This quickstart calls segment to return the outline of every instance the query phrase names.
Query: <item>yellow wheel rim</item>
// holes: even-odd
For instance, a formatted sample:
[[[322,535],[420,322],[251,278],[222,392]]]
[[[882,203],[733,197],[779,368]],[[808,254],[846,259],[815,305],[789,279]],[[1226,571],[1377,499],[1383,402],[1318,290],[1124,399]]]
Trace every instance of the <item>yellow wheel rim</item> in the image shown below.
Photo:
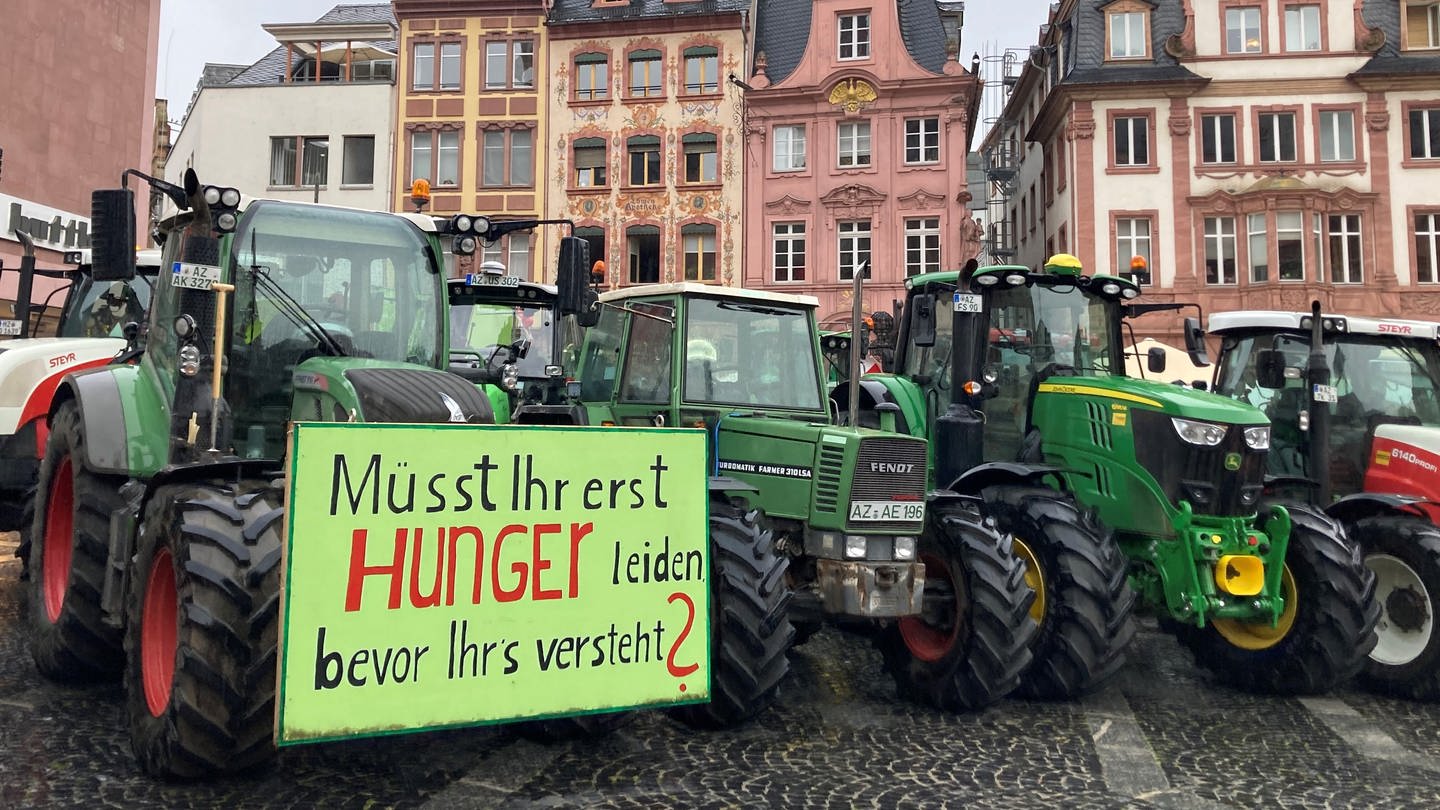
[[[1255,651],[1267,649],[1277,644],[1286,637],[1292,628],[1298,611],[1298,590],[1287,564],[1282,570],[1281,593],[1284,605],[1276,626],[1272,627],[1265,623],[1226,619],[1214,619],[1212,624],[1216,631],[1229,642],[1240,649]]]
[[[1038,624],[1042,622],[1046,608],[1046,592],[1042,569],[1034,552],[1021,538],[1015,537],[1013,541],[1013,547],[1016,554],[1025,564],[1026,569],[1024,575],[1025,583],[1035,592],[1035,598],[1029,610],[1030,617]]]

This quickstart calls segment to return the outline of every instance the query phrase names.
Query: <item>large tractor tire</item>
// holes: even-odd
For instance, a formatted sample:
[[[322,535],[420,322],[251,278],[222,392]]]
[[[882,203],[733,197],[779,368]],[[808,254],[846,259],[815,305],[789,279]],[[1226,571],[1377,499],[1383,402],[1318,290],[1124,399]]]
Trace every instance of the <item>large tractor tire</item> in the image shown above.
[[[674,708],[672,713],[688,725],[705,728],[729,727],[755,716],[774,702],[781,682],[789,669],[787,653],[793,642],[794,632],[787,610],[793,594],[786,585],[787,558],[777,553],[773,532],[758,525],[754,513],[745,513],[727,504],[711,502],[709,520],[709,535],[711,555],[711,701]]]
[[[876,639],[887,670],[893,674],[900,696],[950,711],[974,711],[995,703],[1020,686],[1021,675],[1031,662],[1030,648],[1038,627],[1028,613],[1034,594],[1025,581],[1025,564],[1013,554],[1010,537],[996,532],[960,509],[931,506],[930,523],[918,547],[919,558],[925,565],[925,609],[920,616],[905,617],[884,629]]]
[[[163,486],[155,490],[143,516],[126,607],[126,701],[132,747],[144,771],[153,776],[190,779],[246,770],[267,763],[277,754],[273,741],[283,516],[283,494],[262,482],[240,484],[190,484]]]
[[[95,474],[85,467],[85,437],[78,407],[72,400],[62,405],[55,415],[40,470],[27,546],[20,549],[28,570],[29,642],[32,658],[41,674],[59,682],[87,682],[117,677],[123,664],[121,631],[104,623],[101,602],[109,550],[109,514],[122,505],[118,490],[125,479]]]
[[[1435,623],[1440,610],[1440,528],[1423,519],[1393,516],[1364,518],[1346,527],[1350,540],[1361,547],[1366,566],[1376,575],[1375,601],[1382,611],[1376,633],[1378,640],[1361,675],[1361,684],[1376,692],[1417,700],[1440,700],[1440,632]]]
[[[1128,561],[1112,534],[1064,493],[1040,487],[999,486],[986,489],[983,495],[999,530],[1013,535],[1015,552],[1026,565],[1026,581],[1037,594],[1029,613],[1040,629],[1031,647],[1032,663],[1021,679],[1018,695],[1041,699],[1069,699],[1101,689],[1124,665],[1126,651],[1135,634],[1134,613],[1136,596],[1128,584]]]
[[[1275,628],[1266,623],[1216,619],[1204,628],[1171,624],[1181,644],[1192,652],[1198,665],[1212,671],[1219,679],[1243,690],[1267,694],[1304,695],[1326,692],[1356,676],[1376,642],[1375,629],[1380,607],[1374,602],[1375,576],[1362,562],[1359,546],[1348,542],[1341,525],[1313,507],[1289,500],[1284,503],[1293,522],[1281,585],[1285,606]]]

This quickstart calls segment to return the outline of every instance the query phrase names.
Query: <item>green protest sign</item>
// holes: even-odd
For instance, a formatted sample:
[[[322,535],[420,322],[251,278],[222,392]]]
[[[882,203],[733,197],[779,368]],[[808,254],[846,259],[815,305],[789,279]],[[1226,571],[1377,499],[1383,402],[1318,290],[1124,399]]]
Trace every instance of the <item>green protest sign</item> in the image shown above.
[[[296,423],[292,435],[276,742],[284,744],[707,700],[710,690],[706,438],[702,430],[495,426]]]

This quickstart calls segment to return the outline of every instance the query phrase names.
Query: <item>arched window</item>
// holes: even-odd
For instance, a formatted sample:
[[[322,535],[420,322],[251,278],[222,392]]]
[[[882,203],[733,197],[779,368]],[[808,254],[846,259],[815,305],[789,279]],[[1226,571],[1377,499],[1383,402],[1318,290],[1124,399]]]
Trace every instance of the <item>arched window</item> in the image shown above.
[[[686,281],[695,281],[712,282],[716,280],[716,227],[712,224],[702,223],[684,225],[681,232],[682,238],[684,277]]]

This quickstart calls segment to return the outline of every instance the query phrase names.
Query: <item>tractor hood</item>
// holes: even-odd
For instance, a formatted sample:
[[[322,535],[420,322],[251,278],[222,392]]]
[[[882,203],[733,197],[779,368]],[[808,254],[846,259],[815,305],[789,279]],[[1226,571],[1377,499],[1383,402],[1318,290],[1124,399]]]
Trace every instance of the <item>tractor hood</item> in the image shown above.
[[[106,338],[29,338],[5,342],[0,349],[0,436],[12,433],[25,421],[45,412],[58,382],[66,373],[107,363],[126,346],[126,340]]]
[[[1264,425],[1269,421],[1262,411],[1250,405],[1222,396],[1184,386],[1115,376],[1093,377],[1073,377],[1053,376],[1039,384],[1039,393],[1075,394],[1108,398],[1120,404],[1150,408],[1172,416],[1221,424]]]
[[[294,395],[292,418],[322,421],[348,421],[426,423],[450,422],[494,424],[494,417],[489,400],[472,384],[457,375],[422,366],[359,358],[316,357],[297,365],[293,375]]]

